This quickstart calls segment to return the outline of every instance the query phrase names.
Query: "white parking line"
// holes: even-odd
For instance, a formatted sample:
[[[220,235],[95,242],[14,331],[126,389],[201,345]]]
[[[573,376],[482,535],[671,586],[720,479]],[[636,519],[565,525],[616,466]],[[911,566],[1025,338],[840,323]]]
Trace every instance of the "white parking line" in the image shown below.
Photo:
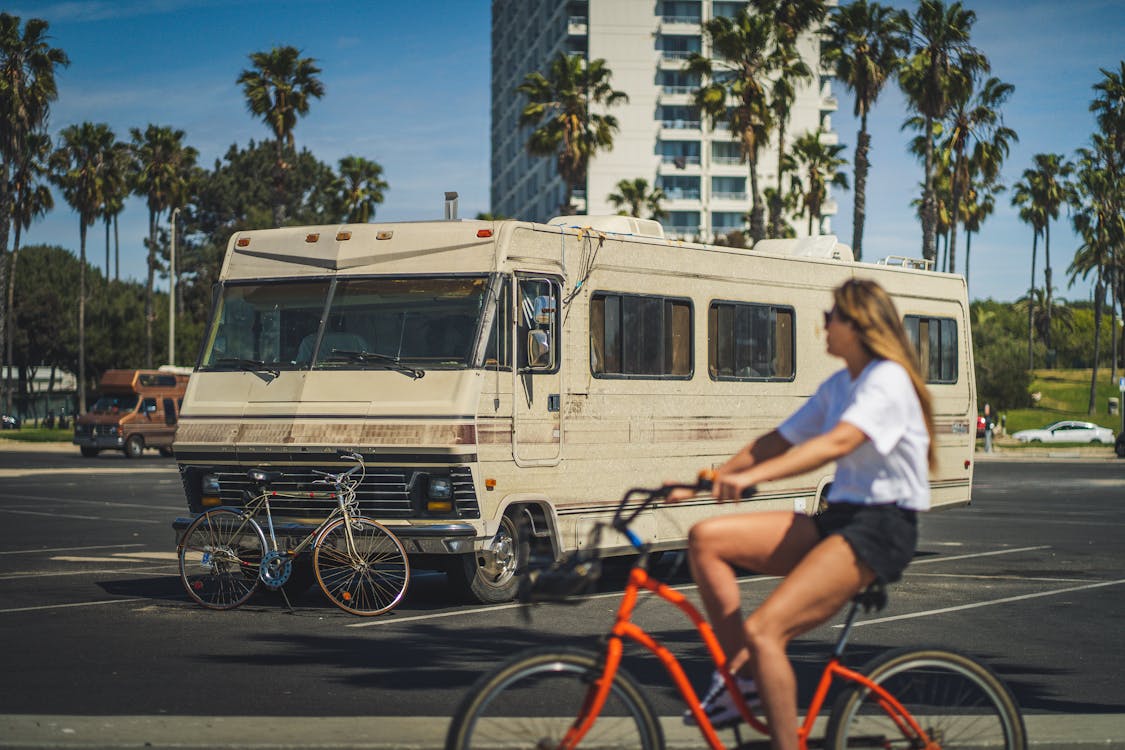
[[[152,524],[167,524],[167,520],[123,518],[118,518],[98,516],[92,516],[52,512],[21,510],[0,508],[0,513],[6,513],[22,515],[44,516],[56,518],[66,518],[82,520],[108,521],[115,522],[141,523]]]
[[[111,604],[127,603],[131,602],[135,603],[139,600],[133,599],[120,599],[116,600],[107,600],[38,606],[6,609],[0,609],[0,614],[16,613],[54,609],[70,608],[96,606]]]
[[[121,544],[117,545],[98,545],[71,547],[45,548],[38,549],[16,550],[0,551],[0,555],[34,554],[39,553],[47,553],[66,552],[101,549],[125,549],[145,546],[142,544]]]
[[[853,624],[856,627],[916,618],[1014,602],[1063,594],[1067,593],[1117,585],[1125,583],[1125,578],[1112,581],[1105,581],[1050,591],[1033,593],[962,605],[882,618],[860,621]],[[833,626],[833,628],[842,628],[842,624]]]

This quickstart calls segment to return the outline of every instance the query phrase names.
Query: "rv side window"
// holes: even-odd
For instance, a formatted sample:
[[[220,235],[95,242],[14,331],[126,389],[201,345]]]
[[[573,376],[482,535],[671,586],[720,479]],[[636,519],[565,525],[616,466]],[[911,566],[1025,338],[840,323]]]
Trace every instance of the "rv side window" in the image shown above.
[[[493,320],[484,358],[484,366],[492,368],[499,367],[510,367],[511,363],[510,333],[511,325],[511,287],[509,282],[505,281],[502,288]]]
[[[794,376],[794,312],[792,308],[760,304],[715,302],[710,305],[708,320],[709,371],[712,378],[718,380],[791,380]]]
[[[520,370],[553,371],[557,369],[559,358],[558,324],[559,320],[558,285],[551,280],[540,278],[519,280],[517,306],[517,341]]]
[[[928,384],[949,384],[958,382],[958,334],[955,319],[907,315],[904,319],[904,326],[918,354],[921,371]]]
[[[692,353],[692,308],[689,300],[650,296],[596,293],[592,297],[590,311],[591,371],[597,376],[690,378],[693,372]]]

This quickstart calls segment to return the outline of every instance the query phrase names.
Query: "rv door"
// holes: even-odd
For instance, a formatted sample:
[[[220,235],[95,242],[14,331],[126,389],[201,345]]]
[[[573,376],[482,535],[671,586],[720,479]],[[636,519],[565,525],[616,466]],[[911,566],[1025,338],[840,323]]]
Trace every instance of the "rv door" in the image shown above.
[[[513,411],[512,452],[516,464],[521,466],[554,465],[561,461],[563,440],[562,393],[560,284],[558,280],[546,277],[517,275],[512,314],[514,339],[516,346],[517,365],[513,370]]]

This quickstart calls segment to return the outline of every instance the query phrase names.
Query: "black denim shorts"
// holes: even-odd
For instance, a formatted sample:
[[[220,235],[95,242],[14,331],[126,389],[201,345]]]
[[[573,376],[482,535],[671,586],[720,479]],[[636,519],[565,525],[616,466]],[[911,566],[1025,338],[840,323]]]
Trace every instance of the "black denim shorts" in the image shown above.
[[[822,539],[832,534],[839,534],[850,544],[859,559],[870,567],[882,583],[892,583],[900,579],[903,571],[912,559],[917,545],[917,520],[915,511],[901,508],[894,504],[864,505],[849,503],[832,503],[823,512],[813,517]]]

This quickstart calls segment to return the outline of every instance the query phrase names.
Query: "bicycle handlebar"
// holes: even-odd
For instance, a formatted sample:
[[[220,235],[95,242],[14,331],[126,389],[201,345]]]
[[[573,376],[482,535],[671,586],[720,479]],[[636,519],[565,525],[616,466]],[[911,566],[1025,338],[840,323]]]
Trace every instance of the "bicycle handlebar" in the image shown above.
[[[312,484],[328,484],[337,485],[342,484],[345,480],[358,472],[363,471],[365,467],[362,456],[358,453],[346,452],[340,451],[340,457],[350,459],[356,461],[356,465],[345,471],[340,473],[323,472],[315,469],[309,470],[314,474],[318,475],[322,478],[313,480]]]
[[[628,527],[637,517],[637,516],[658,500],[666,498],[672,491],[684,489],[697,493],[712,490],[716,474],[714,470],[701,470],[698,475],[696,482],[691,484],[669,484],[656,489],[634,488],[627,491],[616,509],[611,525],[617,531],[625,536],[637,551],[644,551],[644,542]],[[627,515],[625,510],[628,503],[636,495],[644,495],[639,505]],[[744,499],[752,497],[756,492],[755,487],[747,487],[740,496]]]

